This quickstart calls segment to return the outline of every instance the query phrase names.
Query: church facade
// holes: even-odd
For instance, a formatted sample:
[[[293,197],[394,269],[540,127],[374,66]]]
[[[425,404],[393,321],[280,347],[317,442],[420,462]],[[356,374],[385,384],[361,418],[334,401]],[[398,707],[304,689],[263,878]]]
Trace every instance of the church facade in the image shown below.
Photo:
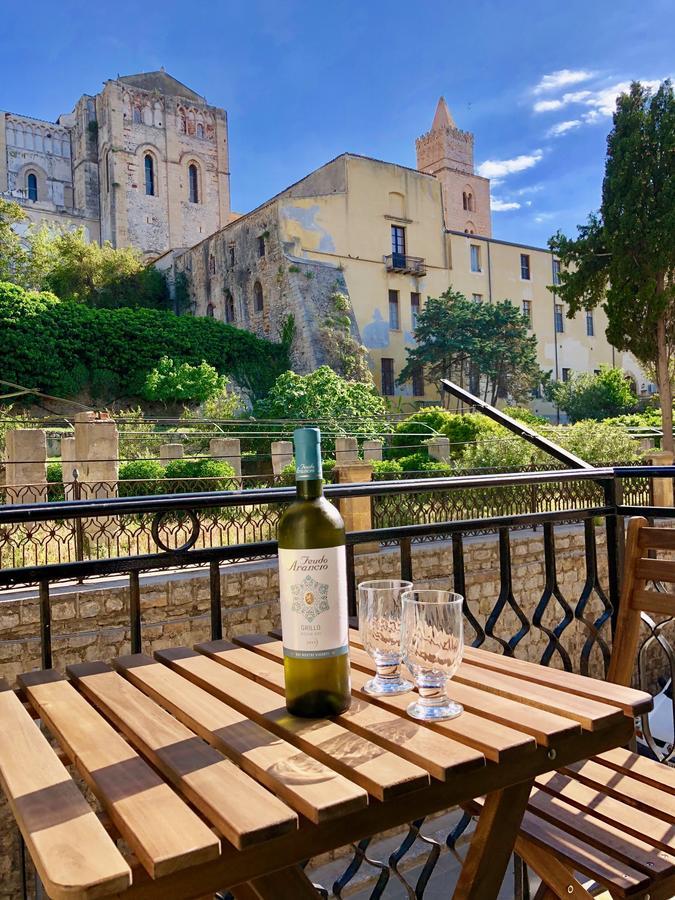
[[[162,70],[108,80],[97,95],[82,95],[70,113],[59,116],[55,123],[9,112],[0,112],[0,196],[20,203],[31,222],[45,222],[68,227],[82,226],[90,240],[111,242],[116,247],[135,246],[150,260],[172,248],[189,247],[229,223],[230,216],[229,156],[227,114]]]

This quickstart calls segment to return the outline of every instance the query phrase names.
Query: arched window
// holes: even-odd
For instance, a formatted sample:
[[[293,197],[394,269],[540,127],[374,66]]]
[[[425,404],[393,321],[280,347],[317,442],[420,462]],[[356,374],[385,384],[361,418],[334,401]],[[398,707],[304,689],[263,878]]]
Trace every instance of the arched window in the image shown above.
[[[189,194],[189,201],[193,203],[199,203],[199,174],[196,164],[192,163],[188,168]]]
[[[233,323],[235,319],[234,299],[230,291],[226,291],[224,304],[225,320],[228,323]]]
[[[467,198],[468,210],[470,211],[474,211],[474,202],[473,195],[472,193],[468,193]]]
[[[468,209],[468,202],[467,193],[464,191],[462,195],[463,203],[463,209],[466,210]]]
[[[196,126],[196,137],[200,139],[204,139],[204,127],[203,125],[200,121]]]
[[[144,158],[145,186],[145,192],[147,196],[155,196],[155,184],[154,161],[150,154],[146,154]]]
[[[38,189],[37,178],[34,173],[29,173],[27,176],[26,183],[28,199],[34,202],[38,200]]]
[[[262,312],[264,309],[264,301],[263,290],[261,285],[259,281],[256,281],[254,284],[253,294],[254,292],[254,312]]]
[[[213,304],[209,303],[207,306],[206,311],[206,316],[209,317],[213,318],[214,316],[214,308]]]
[[[133,124],[142,124],[143,119],[142,118],[142,112],[140,107],[134,106],[133,111]]]

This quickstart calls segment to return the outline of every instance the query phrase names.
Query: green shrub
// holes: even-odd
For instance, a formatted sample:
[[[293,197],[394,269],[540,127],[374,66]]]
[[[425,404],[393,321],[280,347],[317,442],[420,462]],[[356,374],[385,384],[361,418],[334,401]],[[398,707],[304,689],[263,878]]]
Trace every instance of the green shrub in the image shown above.
[[[279,374],[289,368],[288,348],[208,317],[179,316],[167,311],[143,308],[95,309],[73,301],[61,301],[52,294],[31,292],[3,281],[0,285],[0,344],[3,348],[3,376],[6,380],[33,386],[46,393],[69,397],[91,387],[96,380],[115,385],[116,396],[142,396],[147,374],[165,357],[197,367],[204,361],[249,391],[254,400],[266,394]]]
[[[512,406],[503,408],[504,413],[512,418],[522,422],[530,426],[536,430],[537,426],[542,425],[546,426],[550,424],[546,417],[538,416],[526,407],[518,406]]]
[[[494,435],[490,437],[482,437],[478,442],[467,447],[459,462],[463,469],[473,469],[494,468],[512,471],[526,469],[534,463],[550,461],[553,468],[557,464],[550,455],[544,454],[526,441],[504,430],[504,435]]]
[[[157,459],[138,459],[121,464],[119,470],[119,495],[125,497],[169,493],[164,480],[165,468]]]
[[[384,460],[377,460],[373,462],[373,476],[375,480],[393,480],[401,477],[403,473],[403,469],[399,461],[394,459],[386,459]]]
[[[571,426],[562,426],[552,429],[546,433],[547,437],[591,464],[596,465],[607,465],[637,462],[643,457],[637,443],[623,428],[606,423],[592,420],[579,421]]]
[[[568,382],[551,382],[546,389],[547,397],[558,405],[569,417],[572,422],[590,419],[599,421],[610,417],[632,412],[637,408],[638,399],[621,369],[601,365],[597,374],[573,374]]]
[[[235,472],[231,465],[224,461],[207,459],[189,460],[172,460],[164,467],[165,477],[170,486],[166,493],[177,493],[199,491],[215,491],[232,490],[238,486],[235,477]],[[202,480],[201,484],[196,485],[191,479],[198,479]]]
[[[401,457],[397,460],[402,472],[421,471],[424,465],[430,461],[427,450],[421,450],[415,453],[406,455]]]
[[[460,457],[470,443],[485,435],[500,433],[503,429],[483,415],[471,413],[465,414],[452,413],[441,407],[428,407],[413,414],[397,425],[395,433],[391,440],[391,446],[387,453],[388,457],[399,458],[414,453],[416,447],[422,447],[436,433],[447,437],[450,442],[450,452],[453,457]]]
[[[157,365],[148,373],[143,390],[146,399],[167,404],[179,402],[203,402],[223,392],[226,388],[227,380],[217,372],[215,368],[202,360],[200,364],[195,366],[185,362],[179,364],[169,357],[163,356]]]
[[[60,501],[65,499],[65,493],[62,474],[62,464],[57,462],[47,463],[46,475],[48,484],[47,489],[47,497],[50,502]]]

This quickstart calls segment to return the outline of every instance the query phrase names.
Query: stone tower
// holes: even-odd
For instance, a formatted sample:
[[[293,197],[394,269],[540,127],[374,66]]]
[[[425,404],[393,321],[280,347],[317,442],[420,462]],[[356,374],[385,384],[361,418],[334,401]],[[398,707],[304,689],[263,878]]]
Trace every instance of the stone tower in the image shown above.
[[[417,168],[421,171],[435,176],[441,181],[445,222],[448,229],[491,237],[491,220],[489,180],[474,174],[473,134],[458,129],[447,106],[445,99],[441,97],[438,102],[431,130],[416,140]]]

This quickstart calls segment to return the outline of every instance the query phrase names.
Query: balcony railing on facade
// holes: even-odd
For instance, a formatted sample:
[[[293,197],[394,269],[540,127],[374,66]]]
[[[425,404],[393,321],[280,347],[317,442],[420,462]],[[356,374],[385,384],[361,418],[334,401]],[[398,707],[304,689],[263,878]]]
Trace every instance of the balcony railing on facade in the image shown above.
[[[396,253],[384,256],[384,261],[387,271],[398,272],[404,274],[411,274],[420,277],[426,275],[426,266],[425,259]]]

